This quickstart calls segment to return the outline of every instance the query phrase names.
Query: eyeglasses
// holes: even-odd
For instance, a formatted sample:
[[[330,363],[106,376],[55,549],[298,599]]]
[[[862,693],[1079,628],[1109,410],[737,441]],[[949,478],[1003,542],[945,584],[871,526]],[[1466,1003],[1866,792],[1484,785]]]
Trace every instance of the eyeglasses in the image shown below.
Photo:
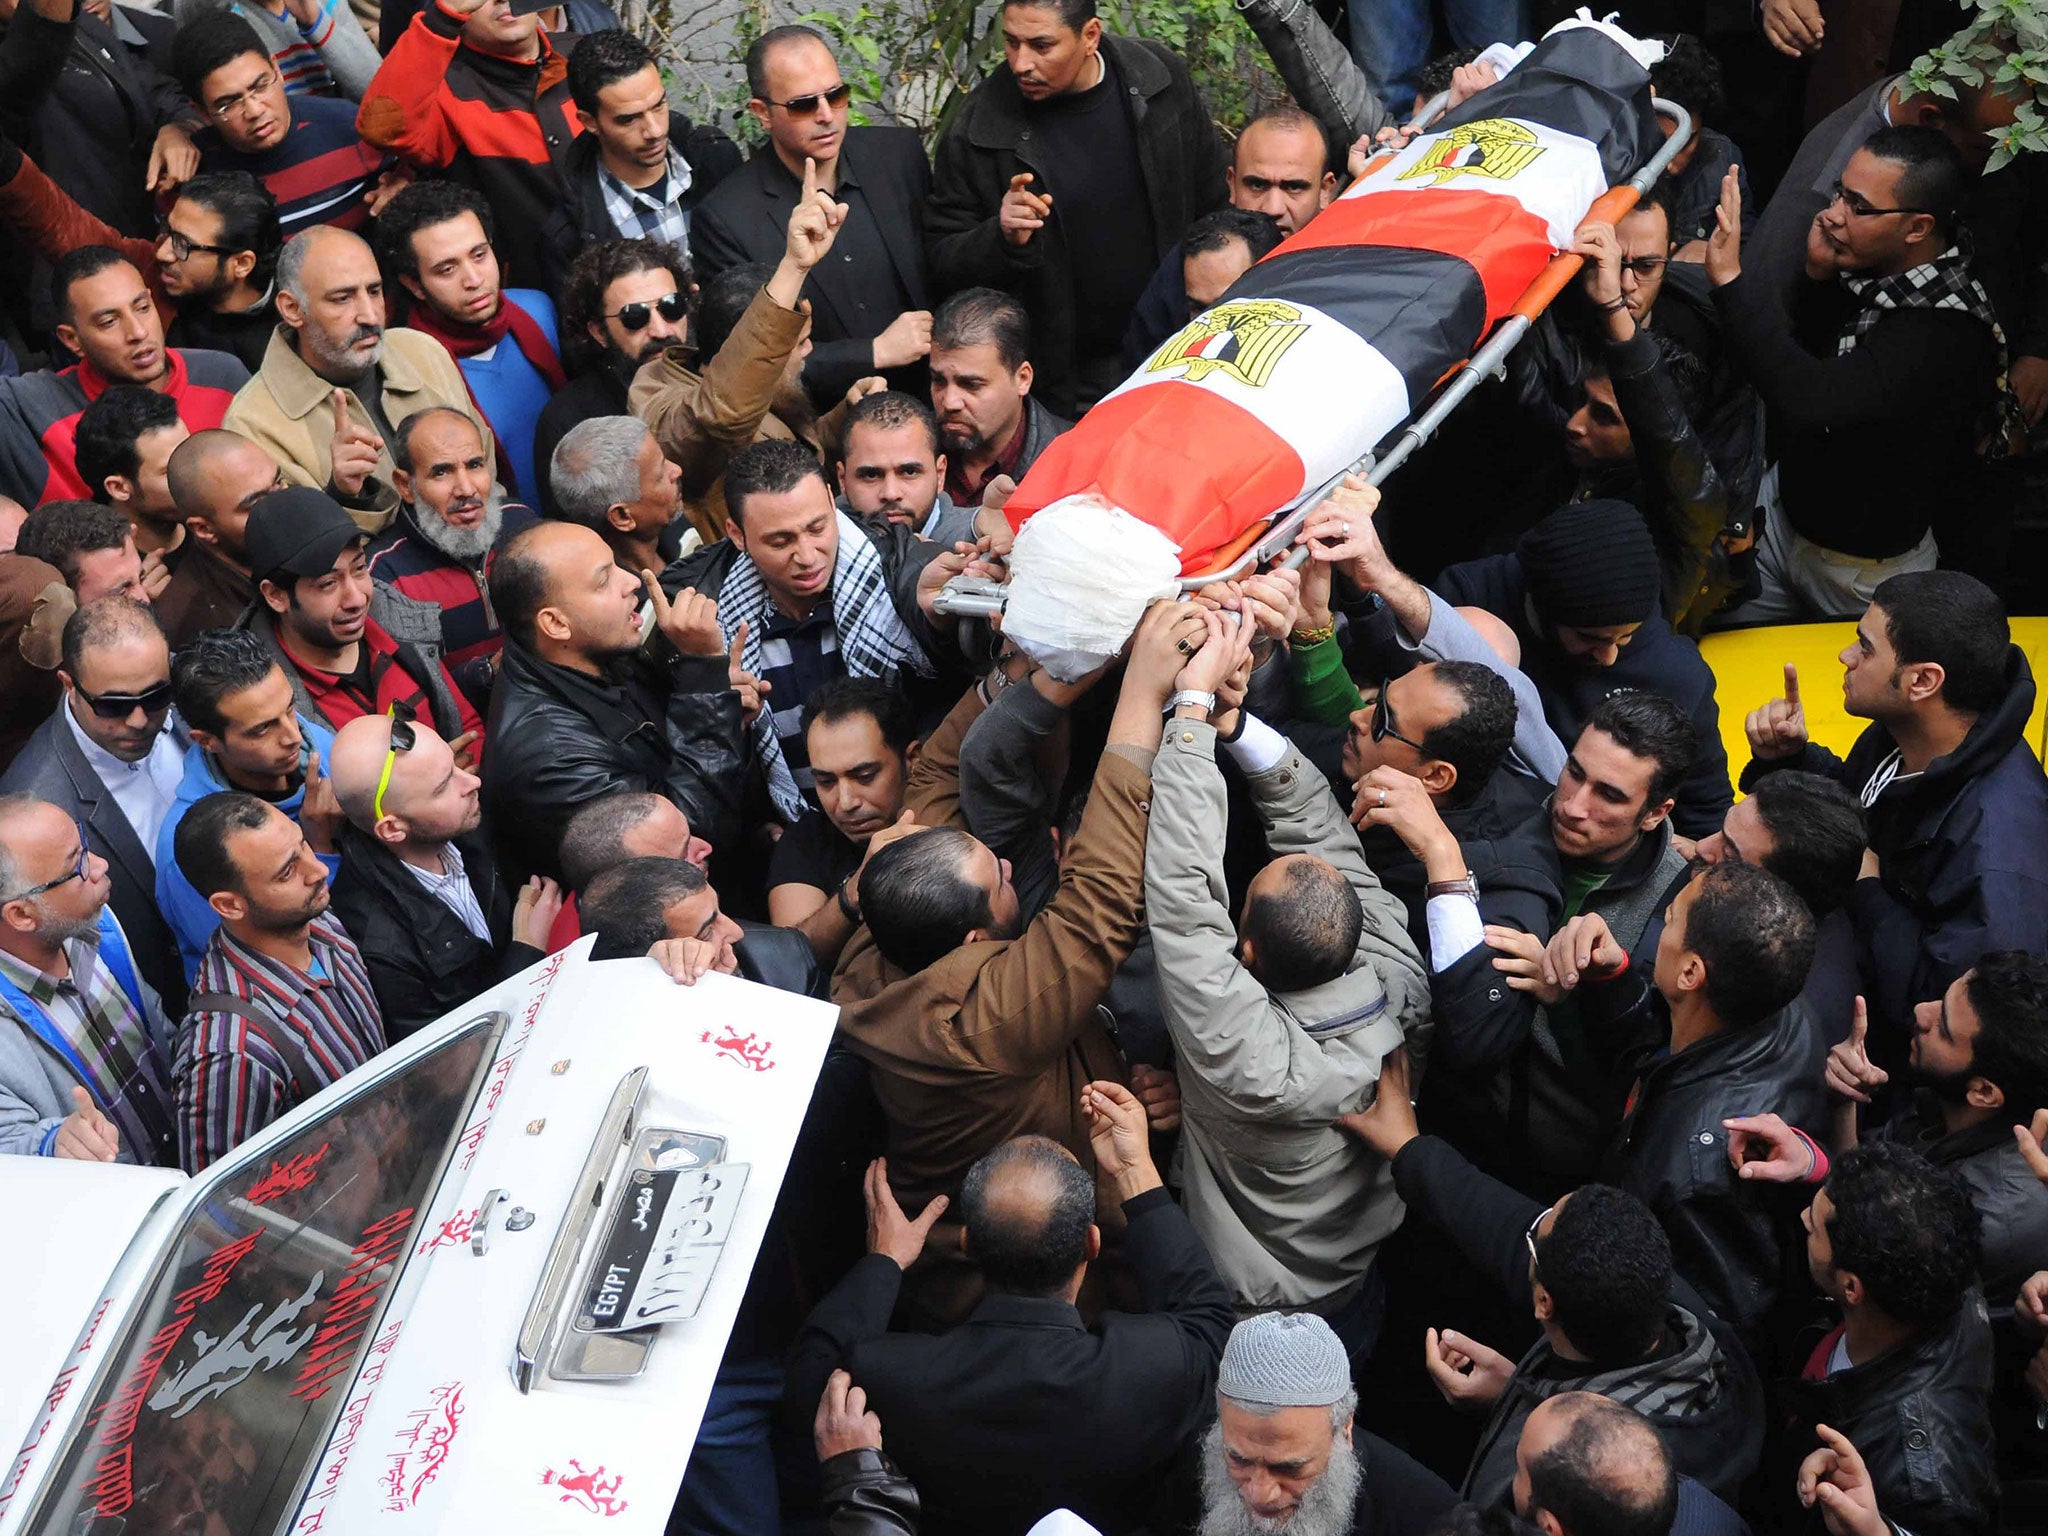
[[[1859,194],[1845,188],[1842,182],[1838,180],[1834,183],[1830,205],[1842,203],[1853,217],[1868,217],[1892,215],[1908,215],[1926,213],[1930,210],[1908,207],[1887,208],[1873,205]]]
[[[851,97],[851,86],[842,82],[822,93],[806,94],[783,101],[768,100],[768,105],[781,107],[794,115],[804,116],[816,114],[821,102],[835,109],[845,104]]]
[[[687,297],[679,292],[671,292],[650,303],[646,301],[636,301],[623,305],[619,311],[604,315],[605,319],[617,319],[626,331],[636,333],[646,328],[654,314],[658,313],[663,320],[672,324],[683,318],[687,308]]]
[[[1631,273],[1640,280],[1646,280],[1656,275],[1668,263],[1669,257],[1644,256],[1625,260],[1620,265],[1623,270]]]
[[[383,764],[373,800],[373,822],[383,817],[382,803],[389,786],[397,755],[401,752],[409,752],[417,745],[411,708],[401,703],[394,703],[392,710],[390,746]]]
[[[160,240],[168,241],[173,260],[179,262],[187,260],[197,250],[224,256],[237,253],[233,247],[196,242],[172,228],[168,223],[167,215],[159,214],[155,220]]]
[[[1537,1230],[1545,1218],[1551,1216],[1555,1208],[1554,1206],[1538,1212],[1525,1231],[1525,1242],[1529,1254],[1532,1276],[1540,1282],[1540,1262],[1537,1250]]]
[[[90,852],[82,824],[74,823],[79,837],[79,853],[74,867],[67,872],[55,878],[19,891],[4,899],[8,901],[22,900],[45,893],[73,881],[87,878],[89,871]]]
[[[1389,681],[1382,681],[1374,703],[1370,736],[1373,743],[1379,743],[1390,738],[1407,745],[1419,752],[1427,751],[1422,744],[1400,733],[1392,711],[1387,691]]]
[[[95,715],[105,720],[124,720],[138,710],[146,714],[154,714],[167,709],[172,701],[173,685],[168,679],[137,693],[106,693],[93,695],[74,682],[73,689],[77,696],[87,704]]]

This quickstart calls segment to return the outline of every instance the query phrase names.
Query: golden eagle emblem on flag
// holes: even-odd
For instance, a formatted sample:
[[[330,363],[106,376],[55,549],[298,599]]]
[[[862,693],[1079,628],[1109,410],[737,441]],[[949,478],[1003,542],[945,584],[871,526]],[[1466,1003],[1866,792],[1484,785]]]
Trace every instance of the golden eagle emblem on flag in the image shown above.
[[[1433,176],[1432,186],[1439,187],[1467,173],[1497,180],[1511,179],[1543,153],[1543,147],[1532,129],[1505,119],[1487,119],[1448,130],[1419,160],[1397,174],[1400,181]]]
[[[1298,307],[1274,300],[1237,300],[1212,306],[1166,342],[1146,366],[1146,373],[1159,373],[1183,369],[1186,382],[1199,383],[1218,370],[1251,389],[1265,386],[1282,355],[1309,329]]]

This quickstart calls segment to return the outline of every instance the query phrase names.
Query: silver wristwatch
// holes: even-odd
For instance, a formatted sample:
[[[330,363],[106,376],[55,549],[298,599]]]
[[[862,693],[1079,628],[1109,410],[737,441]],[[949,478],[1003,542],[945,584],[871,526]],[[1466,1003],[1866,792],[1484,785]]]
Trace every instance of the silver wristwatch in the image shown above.
[[[1213,715],[1216,709],[1217,695],[1213,692],[1185,689],[1174,693],[1165,703],[1164,713],[1170,716],[1182,705],[1194,705]]]

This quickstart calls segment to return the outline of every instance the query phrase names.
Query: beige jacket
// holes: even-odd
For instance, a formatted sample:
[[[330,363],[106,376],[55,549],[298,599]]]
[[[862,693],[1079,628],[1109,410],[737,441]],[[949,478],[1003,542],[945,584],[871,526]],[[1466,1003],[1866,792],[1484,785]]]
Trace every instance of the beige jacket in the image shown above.
[[[281,325],[271,338],[260,370],[238,391],[221,424],[257,442],[279,462],[289,482],[326,489],[331,471],[330,447],[333,425],[330,401],[336,386],[321,378],[299,357],[287,327]],[[496,453],[493,434],[474,409],[458,365],[439,342],[421,332],[403,328],[386,329],[380,362],[383,414],[394,429],[410,414],[430,406],[447,406],[469,415],[479,428],[487,457]],[[350,508],[351,514],[368,533],[380,532],[394,517],[400,502],[393,481],[394,468],[388,442],[380,454],[374,479],[364,484],[366,506]],[[371,418],[351,390],[349,404],[350,419],[375,432]]]
[[[843,402],[817,420],[786,421],[773,410],[786,362],[803,337],[809,303],[786,310],[763,289],[757,293],[726,342],[698,373],[688,367],[689,351],[674,346],[641,367],[629,389],[629,410],[648,424],[665,456],[681,469],[680,491],[689,520],[709,545],[725,537],[724,469],[734,454],[756,442],[773,438],[804,441],[828,461],[836,456],[843,437],[846,408]]]

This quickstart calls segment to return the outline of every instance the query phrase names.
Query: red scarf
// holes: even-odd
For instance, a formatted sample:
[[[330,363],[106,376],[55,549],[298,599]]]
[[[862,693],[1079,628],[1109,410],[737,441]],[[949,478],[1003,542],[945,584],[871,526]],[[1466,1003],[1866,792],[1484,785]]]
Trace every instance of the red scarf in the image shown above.
[[[508,297],[503,297],[494,318],[480,325],[453,326],[424,302],[412,305],[406,324],[438,340],[456,359],[468,358],[496,346],[509,334],[529,363],[548,381],[551,390],[560,391],[568,381],[555,350],[536,321]]]

